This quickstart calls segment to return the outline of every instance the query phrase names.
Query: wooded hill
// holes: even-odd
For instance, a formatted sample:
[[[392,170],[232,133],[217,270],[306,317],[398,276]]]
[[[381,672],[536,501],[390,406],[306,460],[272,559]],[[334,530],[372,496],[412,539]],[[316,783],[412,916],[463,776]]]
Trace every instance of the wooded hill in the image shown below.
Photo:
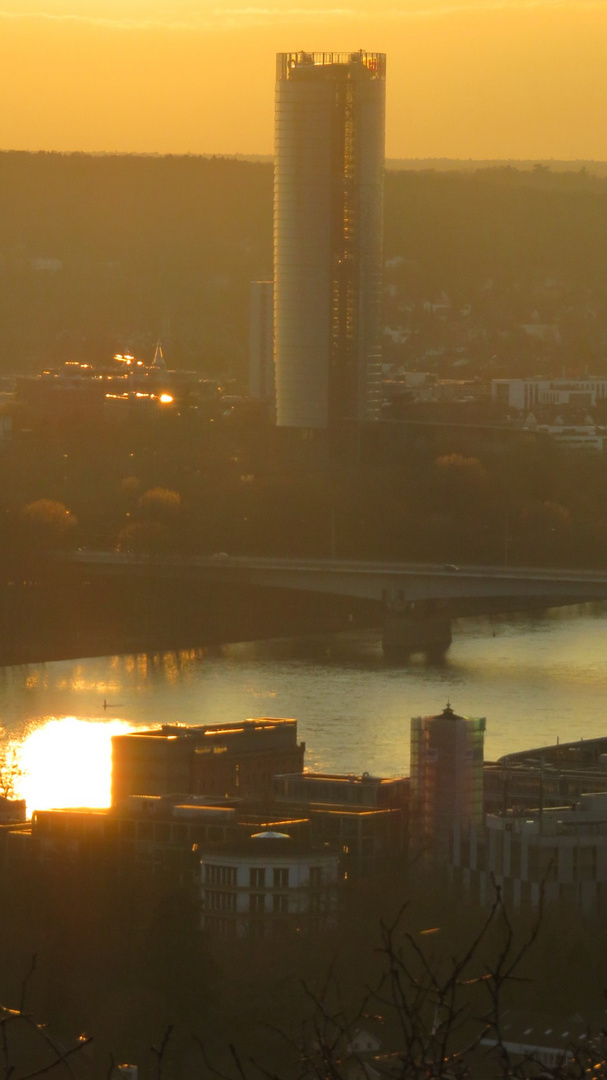
[[[0,371],[33,371],[69,358],[102,362],[115,352],[130,349],[150,359],[156,337],[162,336],[171,366],[195,368],[206,374],[245,375],[248,344],[248,287],[251,280],[272,276],[272,165],[225,158],[130,156],[0,152]],[[591,302],[594,326],[588,360],[597,359],[603,350],[607,275],[607,179],[580,171],[554,172],[540,165],[530,172],[504,167],[467,172],[389,171],[386,177],[385,253],[388,260],[400,255],[404,261],[393,278],[398,288],[387,299],[386,321],[393,326],[401,304],[420,303],[443,291],[458,304],[471,304],[481,322],[523,322],[539,304],[541,319],[559,320],[561,313],[541,292],[547,280],[561,285],[567,309],[585,312]],[[486,282],[492,281],[493,304],[486,306]]]

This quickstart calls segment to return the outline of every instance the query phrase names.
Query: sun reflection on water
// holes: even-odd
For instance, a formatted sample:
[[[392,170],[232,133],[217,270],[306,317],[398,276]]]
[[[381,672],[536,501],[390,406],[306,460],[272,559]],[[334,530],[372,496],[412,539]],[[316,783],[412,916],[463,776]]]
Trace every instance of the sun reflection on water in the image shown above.
[[[18,797],[26,799],[28,816],[35,810],[69,807],[105,807],[110,805],[111,791],[111,736],[132,730],[132,725],[120,720],[99,721],[78,719],[71,716],[58,719],[51,719],[27,735],[19,745],[18,757],[21,774],[16,785]]]

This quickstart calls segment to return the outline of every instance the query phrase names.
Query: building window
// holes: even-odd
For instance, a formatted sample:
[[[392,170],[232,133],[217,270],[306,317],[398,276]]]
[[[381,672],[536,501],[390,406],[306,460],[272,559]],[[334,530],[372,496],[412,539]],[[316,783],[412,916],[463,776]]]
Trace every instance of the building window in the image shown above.
[[[288,896],[283,894],[273,894],[273,912],[277,914],[284,914],[288,912]]]
[[[288,888],[289,882],[289,869],[274,868],[273,873],[273,884],[274,888]]]
[[[249,911],[255,913],[262,913],[265,909],[265,894],[255,894],[253,893],[249,895]]]
[[[310,867],[310,884],[313,886],[319,886],[322,882],[322,867],[318,866]],[[347,848],[343,850],[347,851]]]
[[[216,911],[236,911],[236,902],[237,898],[236,893],[220,892],[210,892],[206,894],[206,909]]]
[[[207,864],[205,866],[205,883],[211,885],[217,885],[231,887],[235,887],[237,883],[237,868],[229,866],[222,866]]]
[[[250,887],[265,887],[265,868],[250,868]]]

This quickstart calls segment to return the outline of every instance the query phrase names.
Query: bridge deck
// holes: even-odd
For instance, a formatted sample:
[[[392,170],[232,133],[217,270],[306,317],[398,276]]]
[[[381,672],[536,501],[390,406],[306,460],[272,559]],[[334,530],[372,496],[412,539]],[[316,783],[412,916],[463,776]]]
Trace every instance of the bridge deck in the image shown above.
[[[550,568],[463,566],[313,559],[267,558],[252,556],[170,556],[138,555],[115,552],[80,551],[63,556],[64,561],[81,568],[89,574],[101,573],[189,578],[216,584],[244,585],[341,595],[387,603],[393,606],[429,603],[444,605],[446,614],[472,614],[485,611],[516,610],[531,607],[547,607],[603,600],[607,599],[607,572]]]

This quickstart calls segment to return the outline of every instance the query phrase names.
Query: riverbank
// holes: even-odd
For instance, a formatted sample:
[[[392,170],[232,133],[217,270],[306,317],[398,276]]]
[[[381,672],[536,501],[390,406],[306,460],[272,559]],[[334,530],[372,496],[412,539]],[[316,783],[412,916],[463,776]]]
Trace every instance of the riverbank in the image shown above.
[[[322,632],[333,632],[356,627],[379,626],[382,618],[377,605],[353,599],[239,586],[213,586],[153,579],[117,580],[110,576],[92,580],[71,578],[58,572],[44,579],[5,583],[0,590],[0,665],[26,664],[116,654],[163,651]]]

